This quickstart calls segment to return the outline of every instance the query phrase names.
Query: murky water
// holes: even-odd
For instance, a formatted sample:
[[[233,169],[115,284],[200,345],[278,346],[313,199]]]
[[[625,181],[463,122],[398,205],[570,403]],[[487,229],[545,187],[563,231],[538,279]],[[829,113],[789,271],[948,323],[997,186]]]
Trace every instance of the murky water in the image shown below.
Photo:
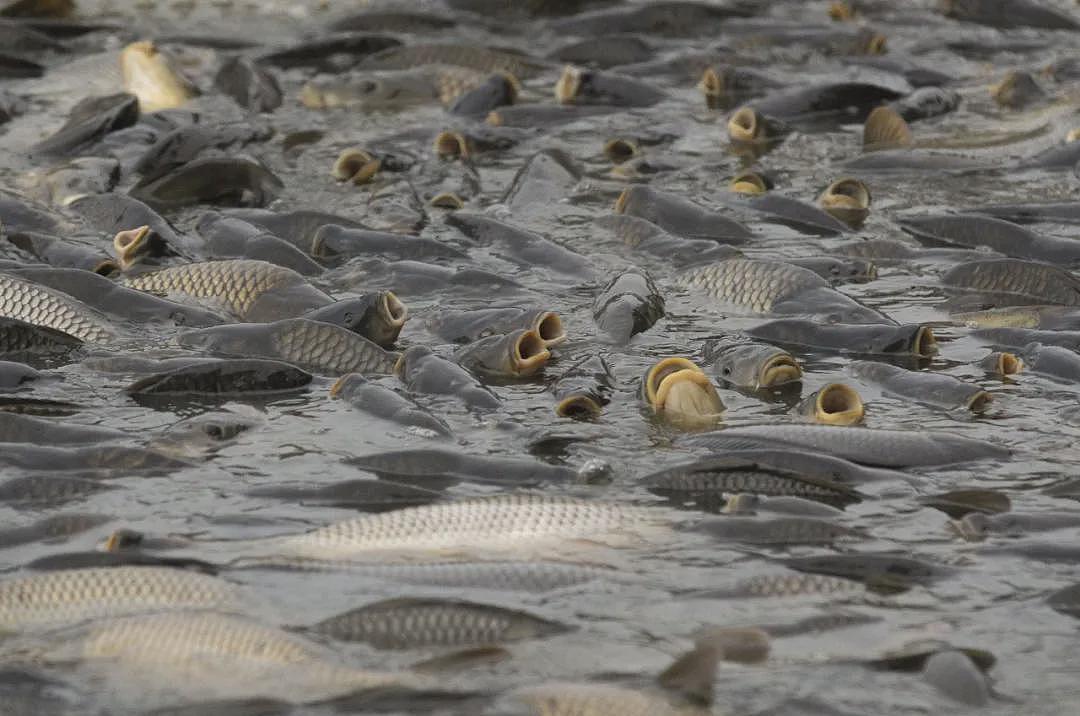
[[[1045,595],[1078,580],[1074,561],[986,554],[982,547],[1040,541],[1075,547],[1077,528],[969,543],[948,532],[946,515],[916,502],[917,496],[974,487],[1004,491],[1016,513],[1077,512],[1074,501],[1044,495],[1041,489],[1076,474],[1078,426],[1061,415],[1077,401],[1076,387],[1026,373],[1006,382],[989,378],[975,363],[991,350],[937,305],[946,297],[939,278],[953,263],[896,261],[880,264],[876,280],[838,289],[902,323],[934,323],[941,352],[918,367],[980,384],[995,397],[986,414],[942,412],[891,397],[850,377],[847,357],[793,349],[805,369],[802,396],[833,380],[855,384],[866,402],[866,426],[979,437],[1014,450],[1012,459],[910,471],[910,480],[861,485],[870,496],[830,519],[866,531],[866,539],[829,546],[752,547],[689,534],[659,549],[585,551],[589,561],[618,566],[620,577],[542,593],[414,586],[349,572],[225,571],[223,577],[251,586],[269,605],[252,611],[280,624],[306,624],[377,599],[401,596],[450,596],[523,609],[577,628],[562,635],[510,645],[511,659],[445,676],[446,684],[491,693],[550,680],[583,681],[609,674],[634,675],[642,682],[688,648],[701,627],[787,624],[815,615],[855,612],[871,619],[849,628],[777,638],[767,663],[750,666],[725,664],[717,674],[717,713],[934,714],[961,707],[912,672],[869,669],[859,663],[911,642],[929,639],[990,651],[996,659],[989,713],[1064,714],[1080,709],[1080,657],[1074,620],[1047,607]],[[218,541],[297,532],[357,515],[354,510],[248,495],[254,488],[318,486],[368,476],[346,460],[390,450],[451,446],[467,454],[528,457],[577,469],[594,459],[611,466],[609,482],[542,486],[545,493],[653,504],[637,478],[700,454],[673,443],[681,432],[646,415],[637,397],[638,379],[658,359],[676,354],[697,358],[705,337],[759,325],[764,319],[729,315],[676,285],[670,261],[632,252],[593,220],[606,215],[627,183],[610,175],[603,142],[618,136],[660,138],[645,154],[672,167],[644,178],[650,185],[715,208],[728,196],[727,181],[746,165],[727,145],[727,112],[706,109],[693,73],[660,82],[670,97],[661,103],[529,131],[514,147],[475,158],[481,189],[466,207],[536,231],[585,256],[598,277],[586,283],[540,266],[525,267],[480,248],[468,249],[469,260],[442,264],[485,269],[523,284],[519,291],[475,291],[465,285],[432,292],[387,280],[358,259],[312,280],[340,299],[375,288],[393,290],[411,310],[398,346],[442,344],[425,326],[440,310],[533,305],[559,312],[570,335],[540,378],[493,386],[504,407],[488,414],[471,413],[452,397],[416,396],[458,436],[448,444],[376,419],[328,396],[333,377],[317,377],[306,392],[244,404],[209,400],[147,406],[122,392],[136,374],[97,372],[77,362],[52,367],[28,394],[82,405],[67,421],[125,430],[132,446],[153,446],[181,420],[227,410],[250,427],[222,444],[182,445],[193,465],[148,478],[114,470],[104,480],[116,488],[59,506],[0,506],[0,525],[21,526],[53,514],[78,511],[109,516],[110,522],[64,541],[36,542],[0,551],[2,566],[12,571],[42,556],[97,548],[115,528],[198,540],[210,555]],[[1058,143],[1076,124],[1077,85],[1038,76],[1049,97],[1027,109],[1002,109],[986,89],[1011,69],[1033,70],[1080,52],[1077,33],[1019,29],[1006,32],[944,20],[931,3],[869,3],[860,21],[887,35],[889,52],[950,75],[963,99],[959,111],[911,125],[919,140],[953,147],[999,168],[960,175],[929,172],[862,175],[874,197],[868,221],[856,233],[826,238],[802,234],[738,206],[719,209],[754,229],[747,256],[776,259],[817,256],[856,239],[905,239],[894,218],[991,204],[1075,200],[1078,182],[1072,171],[1011,171],[1012,163]],[[82,16],[120,26],[70,40],[74,55],[44,54],[50,75],[2,85],[31,104],[26,114],[0,127],[0,187],[28,190],[26,147],[60,127],[70,106],[82,96],[120,91],[114,56],[126,42],[147,37],[227,38],[274,46],[317,35],[332,17],[368,3],[83,3]],[[243,148],[282,178],[285,187],[272,209],[316,208],[365,222],[374,189],[333,182],[329,168],[344,148],[382,146],[389,136],[414,136],[394,143],[433,163],[429,141],[440,130],[464,125],[433,102],[397,111],[307,110],[297,101],[309,69],[278,71],[285,97],[282,108],[260,118],[276,130],[271,140]],[[896,553],[955,568],[946,578],[897,594],[754,599],[688,598],[693,589],[717,589],[782,568],[773,562],[784,557],[864,551]],[[898,75],[861,70],[799,42],[751,41],[746,29],[697,39],[644,37],[656,59],[725,47],[784,82],[860,78],[902,84]],[[828,183],[848,173],[841,163],[861,153],[861,124],[832,123],[820,130],[798,130],[753,166],[770,172],[781,194],[812,203]],[[666,317],[624,347],[597,343],[591,309],[600,285],[629,265],[645,267],[666,299]],[[596,422],[578,422],[554,416],[550,384],[575,359],[601,352],[618,380],[610,403]],[[459,15],[456,28],[425,35],[398,35],[404,41],[477,42],[544,56],[571,39],[525,22]],[[554,147],[578,160],[584,175],[553,198],[513,207],[499,203],[527,157]],[[144,702],[116,686],[104,694],[78,672],[17,713],[110,713],[117,703],[154,707],[153,688]],[[719,386],[726,426],[800,421],[792,393],[761,396]],[[828,27],[827,2],[753,2],[762,20]],[[153,328],[134,341],[92,350],[93,356],[138,352],[154,358],[186,354],[173,343],[175,329]],[[432,649],[382,652],[350,645],[341,651],[367,667],[402,668],[440,652]],[[221,52],[195,42],[172,45],[197,83],[206,91]],[[205,120],[248,120],[234,103],[210,91],[187,105]],[[550,102],[560,63],[525,83],[520,101]],[[440,209],[428,207],[421,235],[462,245]],[[448,499],[494,493],[500,486],[461,482],[445,489]],[[177,227],[192,233],[204,206],[167,215]],[[1043,235],[1080,239],[1076,225],[1036,225]],[[977,56],[948,48],[960,38],[985,49]],[[37,473],[6,466],[5,479]],[[701,514],[686,508],[676,518],[693,523]],[[302,131],[314,141],[293,146]],[[95,234],[104,249],[113,237]]]

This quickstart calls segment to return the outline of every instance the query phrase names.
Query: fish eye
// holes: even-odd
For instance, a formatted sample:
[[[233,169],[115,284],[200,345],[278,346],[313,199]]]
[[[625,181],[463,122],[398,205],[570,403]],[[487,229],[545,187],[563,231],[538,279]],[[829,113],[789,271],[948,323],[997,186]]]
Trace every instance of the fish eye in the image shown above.
[[[187,325],[187,319],[185,315],[180,311],[175,311],[169,316],[176,326],[183,326]]]
[[[220,440],[224,438],[224,431],[220,425],[216,423],[205,423],[203,427],[204,433],[209,437],[215,440]]]

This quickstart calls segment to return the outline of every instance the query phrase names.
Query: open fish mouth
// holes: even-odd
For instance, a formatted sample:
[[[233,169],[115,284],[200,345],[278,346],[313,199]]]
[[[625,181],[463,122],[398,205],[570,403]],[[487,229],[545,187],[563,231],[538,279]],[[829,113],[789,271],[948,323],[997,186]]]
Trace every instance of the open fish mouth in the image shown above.
[[[937,340],[929,326],[920,326],[915,335],[913,340],[912,349],[913,354],[920,357],[931,357],[938,352]]]
[[[558,416],[576,419],[591,419],[600,415],[602,411],[602,406],[594,399],[586,395],[571,395],[559,401],[555,407],[555,411]]]
[[[406,305],[392,292],[386,290],[381,297],[380,304],[380,315],[389,327],[394,328],[399,328],[404,325],[408,317],[408,310]]]
[[[538,312],[532,323],[532,328],[539,336],[544,343],[545,347],[549,349],[563,343],[567,338],[564,326],[560,317],[557,313],[550,311]]]
[[[749,107],[743,107],[736,111],[728,120],[727,127],[729,136],[732,141],[745,142],[752,142],[759,141],[766,138],[758,136],[764,130],[758,114],[755,110]]]
[[[992,394],[984,390],[980,390],[971,396],[968,400],[966,406],[969,411],[976,413],[981,413],[986,411],[994,400]]]
[[[813,407],[814,411],[813,415],[816,422],[828,425],[852,425],[861,422],[865,413],[864,405],[857,391],[843,383],[832,383],[822,388],[817,394]]]
[[[759,387],[766,388],[774,387],[797,381],[801,379],[803,372],[797,361],[789,355],[776,355],[765,362],[760,371],[758,381]]]
[[[613,138],[605,143],[603,150],[605,157],[614,164],[620,164],[639,155],[641,153],[637,143],[625,138]]]
[[[332,176],[339,181],[348,181],[359,186],[371,182],[381,169],[382,161],[365,150],[357,148],[351,148],[343,151],[335,161],[331,171]]]
[[[1015,354],[1008,352],[1002,352],[997,355],[995,363],[995,372],[1000,375],[1005,376],[1020,374],[1024,369],[1024,363],[1022,359]]]
[[[511,355],[513,372],[518,375],[525,376],[532,375],[542,370],[551,356],[544,341],[535,330],[523,331],[513,344]]]
[[[749,195],[757,195],[764,194],[772,188],[772,184],[763,176],[757,172],[747,171],[738,174],[732,178],[729,184],[729,188],[732,192]]]
[[[145,254],[149,247],[150,227],[146,225],[137,228],[118,232],[114,238],[113,245],[116,252],[120,268],[124,270],[138,262],[139,258]]]
[[[708,376],[692,361],[679,357],[669,357],[660,361],[649,370],[643,379],[643,396],[654,412],[681,423],[692,425],[713,423],[719,420],[725,408],[714,386]]]
[[[556,83],[554,90],[556,101],[561,104],[572,104],[581,91],[582,81],[582,72],[573,66],[566,66]]]
[[[449,131],[442,131],[435,138],[433,142],[433,148],[436,154],[440,157],[448,159],[467,159],[471,157],[472,153],[468,138],[463,134],[459,132]]]

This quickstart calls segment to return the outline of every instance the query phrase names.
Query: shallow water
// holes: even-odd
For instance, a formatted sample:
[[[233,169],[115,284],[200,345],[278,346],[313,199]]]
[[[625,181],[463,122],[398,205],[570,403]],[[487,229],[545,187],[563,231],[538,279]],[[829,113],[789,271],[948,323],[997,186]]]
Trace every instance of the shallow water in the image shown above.
[[[942,351],[923,367],[978,383],[995,395],[990,411],[980,416],[942,412],[889,397],[846,373],[847,357],[793,350],[804,366],[803,396],[834,380],[857,384],[867,404],[867,427],[942,431],[991,441],[1014,450],[1012,459],[911,472],[911,482],[866,487],[875,497],[848,507],[835,521],[869,532],[870,539],[831,547],[741,548],[692,535],[662,549],[589,555],[628,572],[624,580],[596,582],[542,594],[412,587],[348,573],[225,572],[265,596],[281,624],[312,622],[376,599],[419,594],[472,599],[522,609],[578,627],[567,635],[510,645],[511,660],[449,676],[448,682],[491,692],[549,680],[580,681],[612,672],[646,678],[692,645],[692,634],[704,626],[780,624],[845,608],[876,619],[847,629],[775,640],[769,662],[758,666],[723,665],[718,676],[716,712],[933,714],[960,707],[912,673],[868,670],[848,660],[873,658],[904,643],[930,638],[993,652],[994,699],[984,713],[1065,714],[1080,709],[1080,656],[1074,620],[1047,607],[1044,596],[1077,580],[1075,564],[981,553],[946,530],[947,516],[915,501],[916,496],[969,486],[1003,490],[1017,513],[1076,512],[1075,502],[1043,495],[1040,489],[1075,474],[1079,428],[1058,416],[1077,402],[1077,387],[1025,373],[1009,383],[990,379],[973,363],[990,350],[935,305],[945,298],[938,278],[951,264],[880,264],[877,280],[839,289],[901,322],[934,322]],[[670,132],[669,146],[645,149],[682,167],[650,178],[651,185],[711,207],[743,162],[728,149],[725,112],[706,109],[692,77],[663,82],[671,97],[655,107],[615,113],[539,131],[513,148],[476,159],[483,192],[467,206],[537,231],[587,257],[603,280],[584,284],[538,268],[522,268],[480,249],[470,249],[470,265],[516,279],[525,290],[504,295],[458,292],[419,294],[405,285],[388,285],[411,310],[398,346],[440,344],[424,325],[439,310],[534,304],[560,313],[570,336],[542,377],[493,388],[505,405],[494,413],[475,415],[450,398],[418,396],[419,402],[452,425],[459,450],[478,455],[528,456],[577,468],[594,459],[611,465],[611,484],[544,486],[546,492],[647,503],[657,501],[635,479],[696,454],[672,444],[679,431],[646,417],[637,399],[637,379],[655,361],[670,354],[696,357],[705,337],[763,322],[715,311],[706,299],[677,288],[670,264],[630,252],[592,220],[607,213],[626,183],[609,176],[602,143],[615,136]],[[245,495],[252,487],[311,486],[368,476],[342,460],[384,451],[445,445],[366,415],[328,396],[332,378],[318,376],[305,393],[243,405],[209,400],[146,408],[122,393],[135,375],[97,373],[76,362],[51,369],[57,379],[34,384],[31,396],[75,401],[85,407],[66,421],[127,430],[131,445],[144,445],[185,418],[224,408],[252,418],[254,425],[187,467],[156,478],[110,474],[117,488],[62,507],[0,507],[0,524],[16,527],[65,510],[109,515],[113,521],[63,542],[43,542],[0,550],[0,566],[12,571],[43,555],[97,548],[115,528],[208,541],[293,533],[354,516],[357,512]],[[722,210],[753,227],[750,257],[788,258],[818,255],[857,238],[905,238],[893,218],[989,204],[1076,200],[1074,172],[1008,171],[1008,163],[1056,144],[1076,123],[1076,86],[1040,78],[1052,99],[1030,110],[1003,110],[992,103],[986,88],[1010,69],[1036,69],[1080,51],[1078,34],[1022,29],[1006,32],[943,20],[928,3],[867,3],[864,22],[887,35],[890,54],[906,54],[953,77],[964,102],[956,113],[911,124],[917,137],[956,143],[985,133],[1009,135],[1010,142],[963,150],[1002,169],[965,175],[905,174],[864,176],[874,199],[863,229],[838,238],[811,237],[746,212]],[[276,45],[314,34],[334,15],[320,3],[82,3],[83,17],[117,20],[124,30],[93,33],[72,42],[76,56],[109,53],[82,68],[64,68],[70,57],[45,56],[51,73],[41,80],[9,81],[5,87],[31,100],[33,110],[0,129],[0,187],[23,190],[32,165],[24,149],[60,126],[71,104],[89,92],[59,91],[60,79],[101,94],[119,90],[119,77],[105,71],[126,41],[165,34],[210,35]],[[277,129],[270,142],[245,148],[283,178],[285,189],[273,209],[315,208],[363,220],[370,189],[334,183],[328,171],[340,150],[417,128],[416,154],[429,155],[428,137],[457,122],[436,105],[381,112],[307,110],[297,101],[307,70],[279,71],[286,102],[266,119]],[[944,580],[891,597],[689,600],[679,592],[720,587],[779,569],[770,559],[842,551],[894,551],[959,568]],[[812,202],[861,150],[861,124],[794,134],[756,164],[774,174],[778,193]],[[609,276],[633,264],[648,268],[666,297],[666,318],[624,347],[598,344],[591,314],[592,299]],[[555,418],[549,384],[577,358],[600,351],[618,380],[611,403],[594,423]],[[558,200],[514,211],[498,202],[527,157],[545,148],[561,148],[581,162],[586,174]],[[761,45],[743,51],[778,77],[854,77],[836,58],[795,46]],[[435,36],[440,40],[489,43],[544,56],[563,41],[549,31],[510,23],[488,33],[463,16],[458,29]],[[790,396],[766,399],[721,387],[725,426],[800,420]],[[1035,40],[1041,49],[966,59],[943,46],[956,37],[990,43],[1006,38]],[[755,3],[764,17],[810,25],[827,23],[826,2]],[[60,688],[56,712],[81,713],[79,705],[99,700],[102,714],[131,693],[102,693],[74,674],[75,697]],[[181,355],[170,329],[156,329],[133,344],[94,350],[98,356],[139,350],[156,356]],[[377,652],[349,647],[344,651],[368,667],[404,667],[436,652]],[[652,38],[658,57],[721,45],[740,47],[738,35],[689,40]],[[206,118],[242,119],[243,112],[223,97],[206,93],[189,104]],[[209,89],[214,50],[178,47],[198,85]],[[549,103],[556,71],[525,82],[524,98]],[[429,222],[420,235],[453,241],[458,234],[442,222],[443,209],[427,208]],[[298,153],[282,151],[285,136],[316,128],[324,136]],[[1024,537],[1073,546],[1080,533],[1075,527]],[[348,265],[313,280],[341,298]],[[190,232],[205,206],[168,215],[177,227]],[[493,493],[498,487],[461,483],[446,490],[451,497]],[[1053,236],[1080,239],[1077,226],[1035,226]],[[333,14],[369,4],[334,2]],[[5,467],[4,478],[25,474]]]

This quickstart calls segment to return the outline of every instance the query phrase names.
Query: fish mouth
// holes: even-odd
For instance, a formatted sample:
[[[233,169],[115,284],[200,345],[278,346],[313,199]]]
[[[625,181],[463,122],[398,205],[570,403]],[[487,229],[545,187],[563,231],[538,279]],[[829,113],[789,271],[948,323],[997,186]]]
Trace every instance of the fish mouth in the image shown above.
[[[855,178],[845,177],[832,182],[821,195],[820,204],[825,211],[834,217],[853,228],[857,228],[862,225],[869,213],[869,208],[872,198],[869,190],[865,183]]]
[[[535,330],[528,330],[521,333],[513,343],[511,357],[514,373],[523,376],[529,376],[535,374],[545,366],[551,355],[547,349],[543,340]]]
[[[396,360],[392,369],[392,374],[396,377],[400,379],[404,377],[407,362],[405,354],[403,352]]]
[[[593,419],[599,416],[602,412],[602,408],[599,403],[592,398],[586,395],[573,395],[560,400],[555,407],[555,412],[558,416],[581,420]]]
[[[556,101],[561,104],[572,104],[580,92],[582,83],[582,72],[575,67],[567,65],[564,69],[560,77],[556,82],[554,90]]]
[[[120,269],[126,269],[138,262],[138,257],[146,252],[149,246],[150,227],[146,225],[137,228],[118,232],[114,238],[113,245],[118,257]]]
[[[453,210],[459,210],[465,207],[465,202],[460,196],[453,192],[443,192],[432,197],[429,202],[432,207]]]
[[[1067,133],[1065,137],[1065,143],[1071,143],[1080,140],[1080,128],[1074,128]]]
[[[434,150],[437,156],[448,159],[468,159],[471,155],[471,151],[468,139],[461,132],[446,131],[442,131],[435,138],[433,144]]]
[[[729,496],[720,512],[726,514],[754,514],[760,505],[761,501],[760,496],[752,493],[739,493]]]
[[[549,349],[563,343],[567,338],[563,324],[559,315],[550,311],[542,311],[534,319],[532,328],[538,335],[544,343],[545,347]]]
[[[624,214],[629,200],[631,189],[627,188],[622,191],[616,201],[614,207],[614,212],[618,214]]]
[[[916,356],[923,357],[931,357],[938,352],[937,341],[930,327],[926,326],[920,326],[915,335],[913,342],[913,352]]]
[[[695,424],[703,424],[716,422],[724,410],[724,406],[711,381],[696,365],[693,370],[689,369],[677,370],[666,375],[657,386],[653,409],[681,422]]]
[[[967,402],[967,409],[975,413],[982,413],[988,408],[993,401],[993,395],[984,390],[980,390],[971,397]]]
[[[771,183],[764,177],[756,172],[751,171],[747,171],[739,174],[732,178],[729,184],[729,188],[732,192],[749,195],[758,195],[766,193],[771,187]]]
[[[825,386],[818,391],[814,404],[814,418],[816,422],[828,425],[854,425],[863,419],[865,412],[863,403],[858,393],[851,387],[841,383],[833,383]]]
[[[502,70],[495,73],[505,81],[510,104],[515,104],[522,90],[522,85],[519,79],[509,71]]]
[[[369,182],[377,175],[381,168],[381,161],[365,150],[357,148],[351,148],[343,151],[335,161],[331,171],[332,176],[339,181],[349,181],[358,186]]]
[[[997,356],[996,367],[997,373],[1003,376],[1013,375],[1021,373],[1024,368],[1024,361],[1018,356],[1009,352],[1002,352]]]
[[[786,384],[800,380],[803,373],[801,368],[795,359],[790,355],[782,354],[771,357],[762,367],[758,379],[759,387],[768,388]]]
[[[104,552],[119,552],[124,550],[138,547],[143,542],[143,534],[134,530],[126,529],[118,529],[111,533],[106,539],[102,547]]]
[[[726,97],[726,76],[727,72],[719,72],[714,68],[710,67],[705,69],[699,82],[698,87],[704,95],[707,107],[711,109],[716,109],[721,107]]]
[[[393,292],[387,291],[382,294],[380,299],[379,310],[381,319],[385,322],[388,327],[400,329],[405,323],[408,317],[408,308]]]
[[[332,398],[338,398],[342,390],[347,387],[348,384],[354,381],[358,374],[350,373],[338,378],[331,387],[329,391],[329,396]]]
[[[864,53],[868,55],[884,55],[887,51],[887,37],[879,33],[874,33],[867,42],[864,48]]]
[[[110,259],[104,259],[96,264],[92,269],[92,272],[107,277],[113,276],[121,271],[120,266],[114,261]]]
[[[198,92],[190,82],[173,68],[152,41],[144,40],[131,43],[120,52],[120,63],[125,89],[138,97],[141,112],[147,113],[181,106]]]
[[[827,13],[831,20],[842,22],[846,22],[853,21],[856,16],[856,10],[850,3],[841,1],[835,1],[830,3]]]
[[[952,531],[959,536],[968,541],[982,541],[986,537],[988,529],[988,521],[986,515],[980,512],[973,512],[966,515],[961,519],[950,522],[949,525]]]
[[[659,387],[665,378],[676,372],[683,370],[689,370],[701,372],[699,367],[688,359],[680,357],[669,357],[663,359],[650,368],[643,380],[643,393],[646,400],[654,408],[657,403],[657,395]]]
[[[758,135],[763,128],[758,114],[752,107],[741,107],[729,119],[727,126],[730,140],[740,142],[754,142],[759,139]]]
[[[605,157],[614,164],[620,164],[640,154],[640,150],[637,144],[630,140],[623,138],[615,138],[606,142],[603,149]]]

